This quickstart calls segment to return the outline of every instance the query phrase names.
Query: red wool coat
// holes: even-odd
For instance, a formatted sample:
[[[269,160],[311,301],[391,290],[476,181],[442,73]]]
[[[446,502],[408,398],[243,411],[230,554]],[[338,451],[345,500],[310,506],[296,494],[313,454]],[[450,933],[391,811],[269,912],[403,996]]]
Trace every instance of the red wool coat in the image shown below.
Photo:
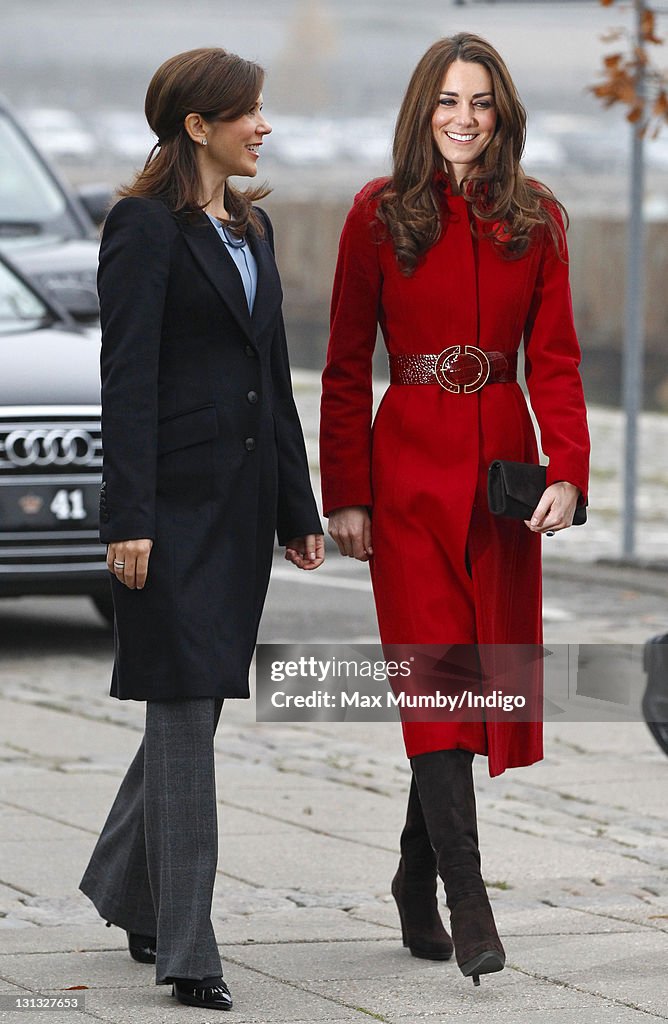
[[[522,259],[506,260],[490,240],[471,234],[471,206],[440,178],[434,181],[442,199],[443,233],[409,278],[400,273],[392,244],[375,220],[377,181],[360,191],[343,228],[333,291],[331,335],[323,384],[321,432],[321,472],[325,513],[344,506],[363,505],[371,508],[373,550],[371,572],[381,639],[384,644],[540,644],[542,640],[541,585],[541,538],[520,522],[491,516],[485,492],[488,466],[495,458],[537,462],[537,444],[525,398],[518,383],[493,383],[472,394],[452,394],[437,384],[389,385],[372,426],[372,356],[379,322],[389,354],[438,353],[449,346],[471,344],[489,351],[516,352],[524,338],[526,377],[545,455],[549,456],[548,483],[566,479],[587,494],[589,441],[579,366],[580,352],[574,328],[567,267],[546,231],[539,231]],[[538,712],[533,722],[403,722],[408,757],[432,750],[462,747],[488,756],[490,775],[542,758],[542,726]]]

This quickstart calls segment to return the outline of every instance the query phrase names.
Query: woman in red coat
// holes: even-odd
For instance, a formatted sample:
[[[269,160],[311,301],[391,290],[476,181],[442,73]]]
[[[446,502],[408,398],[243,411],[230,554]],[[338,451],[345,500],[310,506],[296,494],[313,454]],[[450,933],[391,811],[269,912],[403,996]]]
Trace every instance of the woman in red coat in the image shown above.
[[[321,453],[324,508],[341,553],[370,562],[381,638],[384,644],[541,644],[541,535],[570,527],[577,503],[586,501],[589,444],[570,294],[562,208],[546,187],[525,177],[519,163],[524,143],[526,115],[501,56],[479,36],[463,34],[436,42],[421,59],[411,79],[397,120],[392,177],[369,183],[357,196],[342,233],[332,301],[332,332],[323,383]],[[480,872],[472,768],[473,754],[487,754],[491,776],[542,758],[541,722],[404,721],[404,738],[413,773],[399,868],[391,886],[400,912],[404,942],[415,956],[446,960],[454,949],[439,917],[435,893],[437,872],[444,881],[457,960],[463,974],[473,976],[503,969],[505,958]],[[526,402],[516,379],[517,352],[523,340],[529,393],[549,460],[547,487],[529,522],[492,517],[486,499],[487,470],[492,459],[538,462],[537,442]],[[372,426],[371,361],[379,322],[389,355],[391,382]]]

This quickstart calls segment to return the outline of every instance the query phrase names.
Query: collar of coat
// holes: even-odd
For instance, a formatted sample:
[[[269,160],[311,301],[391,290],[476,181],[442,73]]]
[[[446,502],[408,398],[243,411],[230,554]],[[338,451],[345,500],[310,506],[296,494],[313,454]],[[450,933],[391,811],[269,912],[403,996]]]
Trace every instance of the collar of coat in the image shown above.
[[[511,235],[507,221],[496,220],[490,222],[477,219],[477,226],[480,237],[492,240],[497,239],[504,241],[510,239]],[[455,195],[449,174],[445,169],[435,169],[432,180],[434,187],[446,200]],[[490,189],[490,183],[485,181],[477,184],[473,181],[468,181],[466,189],[466,193],[470,198],[476,190],[481,198],[480,205],[484,208]],[[468,203],[470,215],[475,216],[473,203]]]

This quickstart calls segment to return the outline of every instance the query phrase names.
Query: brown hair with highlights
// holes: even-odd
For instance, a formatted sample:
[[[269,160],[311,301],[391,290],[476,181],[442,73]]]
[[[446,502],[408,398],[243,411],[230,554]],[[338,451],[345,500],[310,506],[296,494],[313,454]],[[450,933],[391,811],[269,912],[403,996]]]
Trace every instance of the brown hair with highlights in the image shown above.
[[[545,185],[526,177],[520,165],[526,134],[526,113],[506,65],[496,50],[482,38],[467,32],[435,42],[421,59],[412,75],[397,118],[393,149],[393,175],[381,189],[377,216],[389,231],[403,274],[412,275],[422,255],[439,239],[441,232],[441,205],[434,177],[436,171],[443,168],[443,158],[433,138],[431,120],[438,104],[444,76],[456,60],[480,64],[488,70],[492,80],[497,115],[496,132],[476,165],[460,184],[461,195],[471,204],[475,215],[471,228],[491,240],[508,258],[518,258],[526,253],[535,230],[542,227],[547,230],[559,253],[563,254],[564,232],[558,210],[567,224],[566,210]]]
[[[234,121],[253,108],[261,92],[264,80],[264,71],[259,65],[220,48],[198,48],[178,54],[164,62],[153,75],[146,94],[145,107],[146,118],[158,141],[149,154],[145,165],[131,184],[119,190],[120,196],[147,196],[161,198],[175,214],[202,210],[199,174],[194,150],[195,144],[184,128],[184,119],[190,113],[198,113],[207,121]],[[231,227],[242,236],[250,222],[259,234],[264,234],[261,220],[252,209],[252,203],[263,199],[271,190],[265,186],[241,191],[226,183],[225,204],[232,218]]]

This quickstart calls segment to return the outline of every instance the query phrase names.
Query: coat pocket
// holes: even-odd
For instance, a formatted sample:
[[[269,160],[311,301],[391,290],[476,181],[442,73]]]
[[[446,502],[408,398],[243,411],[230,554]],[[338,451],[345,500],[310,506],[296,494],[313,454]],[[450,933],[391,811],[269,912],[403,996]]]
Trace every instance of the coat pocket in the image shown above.
[[[160,421],[158,427],[157,455],[162,455],[211,440],[218,436],[219,430],[216,409],[212,404],[196,409],[172,415]]]

